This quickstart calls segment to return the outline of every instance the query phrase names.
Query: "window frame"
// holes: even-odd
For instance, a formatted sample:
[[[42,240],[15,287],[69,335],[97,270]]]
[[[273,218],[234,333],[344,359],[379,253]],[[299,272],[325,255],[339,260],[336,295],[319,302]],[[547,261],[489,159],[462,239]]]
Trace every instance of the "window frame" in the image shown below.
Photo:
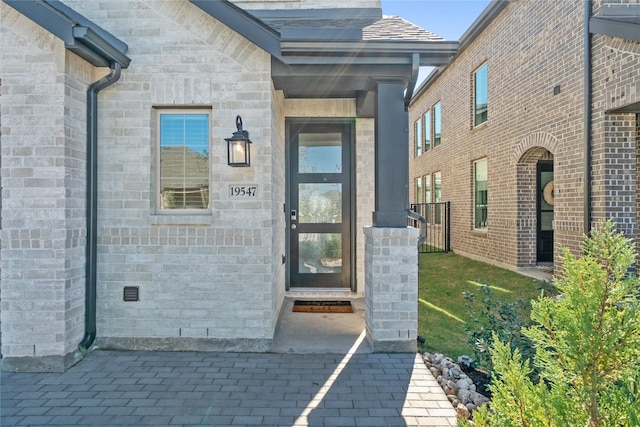
[[[431,203],[432,201],[432,190],[431,175],[429,174],[430,175],[425,175],[423,178],[423,186],[424,196],[423,198],[425,203]]]
[[[423,184],[423,180],[422,176],[418,176],[420,177],[415,178],[414,182],[415,186],[415,202],[416,204],[420,204],[424,203]]]
[[[473,161],[473,230],[486,231],[488,227],[488,185],[489,181],[488,178],[488,161],[486,157]],[[484,196],[484,200],[480,201],[480,205],[478,199],[479,191],[478,187],[480,182],[484,182],[486,187]],[[485,181],[478,181],[478,164],[484,164]],[[484,213],[484,221],[480,221],[478,217],[479,209],[482,209]],[[480,224],[483,222],[484,225]]]
[[[434,104],[432,108],[433,114],[433,149],[441,145],[442,133],[442,102],[438,100],[438,102]]]
[[[414,123],[414,157],[419,157],[423,154],[422,147],[423,131],[422,116],[420,116]]]
[[[472,122],[474,128],[478,127],[487,123],[488,121],[488,66],[487,62],[485,62],[473,71],[473,118]],[[478,103],[479,97],[479,90],[481,90],[484,89],[484,93],[480,94],[483,95],[485,102],[483,109],[481,104]],[[483,77],[482,81],[478,80]],[[484,75],[480,73],[484,71]]]
[[[432,174],[433,184],[433,203],[438,204],[442,203],[442,171],[437,171]],[[441,224],[442,220],[442,216],[440,206],[434,205],[435,212],[434,219],[434,224]]]
[[[212,111],[210,107],[178,108],[174,108],[153,107],[154,113],[154,133],[153,142],[155,151],[154,160],[154,198],[153,205],[156,214],[171,215],[200,215],[210,213],[212,204],[211,198],[212,178],[211,156],[212,148]],[[162,136],[161,130],[162,120],[162,115],[207,115],[207,147],[209,155],[207,161],[208,203],[206,207],[202,208],[170,208],[162,207],[161,168]]]
[[[423,125],[423,152],[425,153],[431,150],[432,135],[431,134],[432,125],[431,120],[432,115],[431,113],[431,108],[422,115]]]
[[[432,175],[428,174],[423,177],[423,181],[424,203],[426,204],[425,209],[425,218],[427,223],[431,223],[432,214],[431,213],[433,206],[431,205],[432,201]]]

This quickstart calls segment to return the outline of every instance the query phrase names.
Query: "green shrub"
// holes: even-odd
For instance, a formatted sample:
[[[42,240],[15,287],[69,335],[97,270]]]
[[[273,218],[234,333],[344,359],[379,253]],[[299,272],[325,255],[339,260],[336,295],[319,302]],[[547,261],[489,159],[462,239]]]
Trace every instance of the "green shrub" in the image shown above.
[[[640,284],[637,277],[628,273],[628,268],[635,262],[635,252],[630,242],[614,230],[614,223],[606,220],[584,240],[582,257],[576,258],[567,250],[562,251],[563,276],[554,282],[561,294],[559,298],[542,297],[533,302],[531,316],[534,324],[524,330],[524,335],[531,339],[535,348],[533,364],[540,372],[541,381],[536,384],[529,378],[532,368],[517,349],[513,350],[495,335],[491,354],[495,374],[492,380],[492,394],[491,411],[483,408],[475,419],[477,426],[640,426],[640,401],[638,384],[640,376]]]
[[[489,286],[485,285],[479,288],[481,298],[478,298],[474,292],[464,292],[463,295],[468,313],[471,320],[465,326],[468,344],[474,349],[474,356],[479,365],[488,370],[490,376],[493,368],[489,349],[493,346],[494,333],[499,340],[509,344],[512,349],[517,349],[527,360],[533,356],[533,347],[530,339],[522,333],[522,328],[530,325],[529,315],[531,307],[530,302],[520,299],[508,302],[499,300],[494,297],[493,292]]]

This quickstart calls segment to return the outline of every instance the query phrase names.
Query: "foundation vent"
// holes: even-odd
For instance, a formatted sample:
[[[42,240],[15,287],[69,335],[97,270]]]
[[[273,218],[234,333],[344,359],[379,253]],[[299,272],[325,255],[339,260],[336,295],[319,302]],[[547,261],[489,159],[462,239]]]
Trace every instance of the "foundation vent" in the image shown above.
[[[123,301],[128,302],[134,302],[139,301],[139,287],[135,286],[126,286],[128,287],[124,287],[123,297]]]

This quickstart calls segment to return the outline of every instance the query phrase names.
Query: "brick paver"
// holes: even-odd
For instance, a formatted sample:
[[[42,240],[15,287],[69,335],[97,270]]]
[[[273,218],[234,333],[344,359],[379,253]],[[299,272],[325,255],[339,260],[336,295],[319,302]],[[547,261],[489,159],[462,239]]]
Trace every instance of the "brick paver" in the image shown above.
[[[1,373],[0,426],[45,425],[132,425],[299,426],[408,426],[419,425],[456,426],[455,412],[418,355],[410,354],[354,354],[350,355],[162,352],[119,352],[96,350],[65,373]]]

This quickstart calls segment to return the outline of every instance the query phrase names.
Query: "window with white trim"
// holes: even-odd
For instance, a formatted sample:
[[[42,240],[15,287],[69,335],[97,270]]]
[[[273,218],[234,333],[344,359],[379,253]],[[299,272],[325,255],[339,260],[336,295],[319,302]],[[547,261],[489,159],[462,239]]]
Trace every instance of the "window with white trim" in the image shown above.
[[[157,131],[157,201],[156,206],[159,211],[186,211],[201,212],[209,209],[210,164],[209,160],[210,146],[210,110],[180,110],[156,109]]]
[[[415,203],[419,204],[424,203],[423,194],[424,196],[422,185],[422,177],[419,177],[415,179],[415,189],[416,199],[415,197],[416,202]]]

